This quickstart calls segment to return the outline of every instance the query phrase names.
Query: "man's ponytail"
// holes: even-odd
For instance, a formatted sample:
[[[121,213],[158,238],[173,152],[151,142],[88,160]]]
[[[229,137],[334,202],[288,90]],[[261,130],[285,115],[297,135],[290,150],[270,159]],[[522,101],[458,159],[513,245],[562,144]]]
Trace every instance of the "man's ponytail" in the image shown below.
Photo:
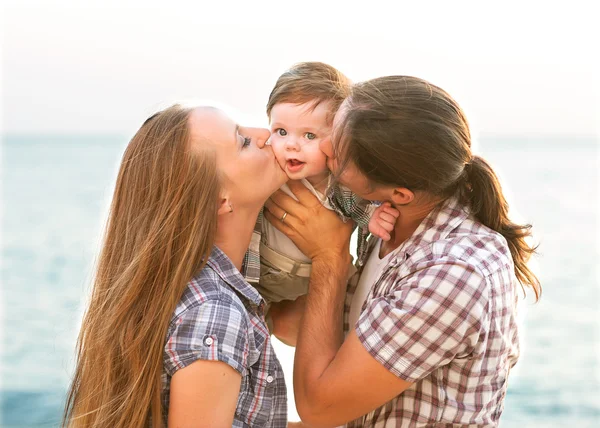
[[[537,301],[541,295],[541,286],[537,278],[526,264],[537,248],[527,243],[527,238],[531,236],[531,224],[522,225],[514,223],[509,219],[508,214],[509,207],[497,176],[490,165],[482,158],[474,155],[472,159],[465,167],[467,184],[467,189],[463,194],[468,198],[472,213],[482,224],[503,235],[507,242],[513,258],[516,277],[523,286],[529,286],[533,289]]]

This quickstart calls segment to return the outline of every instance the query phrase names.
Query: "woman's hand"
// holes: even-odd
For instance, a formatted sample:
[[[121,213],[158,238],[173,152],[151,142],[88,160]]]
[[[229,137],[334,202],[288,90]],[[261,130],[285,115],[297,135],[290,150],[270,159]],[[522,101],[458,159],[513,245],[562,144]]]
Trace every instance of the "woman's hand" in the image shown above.
[[[305,255],[313,260],[343,261],[346,265],[350,265],[349,244],[353,226],[351,222],[344,223],[334,212],[324,207],[318,199],[301,183],[297,181],[289,181],[288,185],[290,189],[298,199],[298,202],[280,190],[273,194],[266,204],[265,216],[275,227],[291,239],[294,243]]]

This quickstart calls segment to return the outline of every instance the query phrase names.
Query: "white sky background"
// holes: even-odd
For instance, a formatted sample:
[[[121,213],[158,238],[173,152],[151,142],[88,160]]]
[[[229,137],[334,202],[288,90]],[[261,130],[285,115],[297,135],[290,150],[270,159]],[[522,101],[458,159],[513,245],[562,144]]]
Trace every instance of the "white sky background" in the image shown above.
[[[180,99],[207,99],[230,105],[253,124],[266,125],[264,109],[269,93],[279,74],[296,61],[319,60],[333,64],[355,81],[391,74],[407,74],[424,78],[450,92],[465,109],[476,133],[510,135],[599,135],[598,78],[599,34],[590,5],[595,2],[560,2],[563,6],[554,6],[552,2],[519,1],[475,2],[438,2],[366,1],[358,3],[303,0],[229,2],[222,0],[182,2],[131,2],[5,1],[2,20],[2,83],[3,133],[133,133],[149,113]]]

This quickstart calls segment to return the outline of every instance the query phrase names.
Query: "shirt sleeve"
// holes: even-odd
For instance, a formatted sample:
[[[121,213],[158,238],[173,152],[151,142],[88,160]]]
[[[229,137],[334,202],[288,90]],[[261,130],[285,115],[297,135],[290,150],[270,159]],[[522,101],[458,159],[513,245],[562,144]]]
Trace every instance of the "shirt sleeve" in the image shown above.
[[[406,381],[414,382],[426,376],[435,369],[448,363],[455,358],[465,357],[472,353],[476,345],[485,335],[488,300],[486,280],[475,268],[461,261],[453,261],[429,266],[397,281],[386,295],[375,298],[367,302],[356,325],[356,332],[360,341],[370,354],[390,371]]]
[[[239,308],[229,302],[214,299],[206,301],[195,307],[188,309],[177,318],[174,329],[167,339],[163,353],[164,365],[167,373],[171,376],[178,370],[185,367],[198,360],[221,361],[227,364],[244,376],[246,372],[248,349],[248,324],[246,318]]]

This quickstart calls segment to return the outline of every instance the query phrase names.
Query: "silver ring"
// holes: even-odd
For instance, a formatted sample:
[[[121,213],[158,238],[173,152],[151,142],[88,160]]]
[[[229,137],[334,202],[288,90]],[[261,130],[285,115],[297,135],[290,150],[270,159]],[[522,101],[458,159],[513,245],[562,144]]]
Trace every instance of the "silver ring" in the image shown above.
[[[288,213],[284,211],[284,212],[281,218],[280,219],[281,222],[285,222],[285,218],[287,217]]]

